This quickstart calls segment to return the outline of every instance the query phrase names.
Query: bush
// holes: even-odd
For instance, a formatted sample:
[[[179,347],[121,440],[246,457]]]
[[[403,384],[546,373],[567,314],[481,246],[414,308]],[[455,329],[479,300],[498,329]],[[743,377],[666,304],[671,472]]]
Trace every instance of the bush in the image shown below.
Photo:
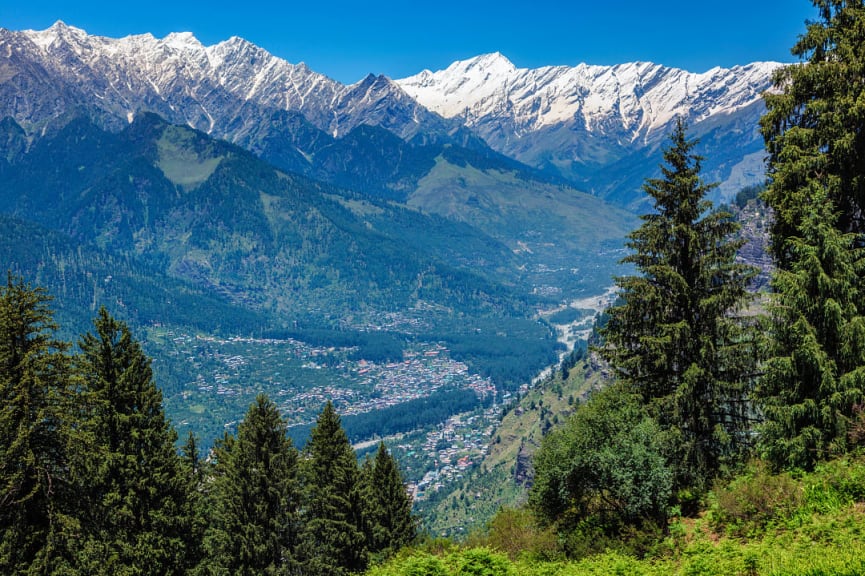
[[[440,558],[430,554],[418,551],[414,551],[409,555],[402,555],[385,565],[373,568],[367,572],[367,576],[449,576],[449,572]]]
[[[823,463],[817,466],[814,472],[806,478],[805,499],[810,511],[821,513],[829,513],[857,502],[865,502],[865,463],[861,460],[853,460],[842,458]]]
[[[735,535],[742,536],[764,528],[772,521],[792,517],[800,508],[804,500],[801,486],[788,473],[772,474],[763,461],[752,464],[749,471],[737,477],[725,485],[717,483],[713,491],[714,501],[711,507],[711,520],[715,529]]]
[[[517,576],[514,567],[505,556],[495,553],[483,548],[474,548],[459,553],[448,558],[448,563],[452,565],[454,569],[452,573],[456,576]]]
[[[540,527],[529,509],[523,508],[501,508],[488,524],[484,534],[471,536],[468,543],[489,548],[504,553],[512,560],[522,556],[538,560],[551,560],[557,555],[557,539],[553,529]]]

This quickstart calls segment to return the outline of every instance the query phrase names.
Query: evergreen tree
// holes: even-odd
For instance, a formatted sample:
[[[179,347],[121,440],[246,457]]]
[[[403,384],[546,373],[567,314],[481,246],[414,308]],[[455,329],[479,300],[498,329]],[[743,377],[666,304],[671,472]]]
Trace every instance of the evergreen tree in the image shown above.
[[[367,460],[363,469],[364,498],[369,534],[367,538],[370,551],[387,557],[413,541],[416,536],[416,522],[411,512],[412,500],[406,489],[396,461],[387,449],[382,441],[373,460]]]
[[[198,448],[198,440],[191,430],[181,451],[182,465],[184,476],[188,484],[186,489],[187,497],[186,505],[183,512],[182,522],[186,535],[187,550],[185,556],[185,564],[186,572],[190,573],[200,566],[205,558],[203,546],[208,519],[205,510],[208,482],[208,467],[207,462],[201,459]]]
[[[767,202],[776,215],[772,230],[772,253],[779,269],[773,281],[777,296],[772,310],[775,342],[758,392],[766,420],[762,436],[763,451],[776,467],[810,468],[820,459],[846,448],[846,430],[855,405],[863,399],[862,311],[865,307],[861,253],[865,221],[865,85],[862,80],[865,63],[865,7],[861,0],[814,0],[820,18],[810,25],[791,51],[803,61],[779,70],[774,78],[777,91],[766,96],[767,112],[760,124],[769,154]]]
[[[34,289],[9,275],[6,286],[0,286],[0,574],[37,574],[60,573],[69,568],[69,538],[77,532],[73,503],[76,497],[71,471],[72,464],[68,448],[75,440],[74,406],[71,392],[66,345],[53,337],[55,326],[48,306],[49,298],[41,289]]]
[[[748,420],[747,390],[755,363],[755,345],[744,320],[736,315],[748,301],[747,285],[754,272],[751,267],[736,263],[735,258],[741,243],[730,238],[739,228],[728,213],[711,211],[712,205],[705,197],[713,186],[705,184],[700,176],[702,158],[692,153],[696,140],[687,140],[684,122],[680,120],[671,136],[671,146],[664,152],[663,179],[649,179],[643,189],[653,199],[655,212],[642,216],[643,225],[629,235],[628,247],[633,251],[623,262],[634,264],[640,275],[617,278],[621,302],[609,310],[609,321],[602,333],[607,340],[601,352],[622,379],[638,392],[670,439],[675,455],[678,487],[704,488],[725,462],[738,459],[746,447]]]
[[[211,501],[214,508],[205,543],[208,555],[205,572],[210,574],[247,576],[297,573],[298,523],[299,495],[297,473],[297,452],[286,435],[286,427],[275,404],[261,393],[250,407],[234,438],[227,435],[215,449],[216,461],[214,472]]]
[[[836,228],[837,216],[831,201],[813,183],[803,200],[809,203],[801,209],[806,213],[800,224],[801,236],[789,238],[785,247],[789,270],[778,270],[773,277],[774,288],[772,357],[768,361],[756,392],[765,418],[761,436],[762,451],[776,468],[811,469],[819,459],[845,451],[848,431],[855,407],[865,396],[865,320],[861,312],[862,295],[861,280],[865,266],[863,249],[857,246],[854,234],[843,234]]]
[[[311,432],[311,437],[305,449],[304,476],[305,495],[303,508],[304,512],[303,563],[308,574],[337,576],[363,570],[367,563],[367,553],[364,520],[361,498],[360,473],[355,455],[332,404],[329,400]]]
[[[799,235],[801,221],[808,217],[801,208],[809,205],[810,180],[819,180],[819,186],[838,211],[836,226],[843,232],[865,232],[865,93],[865,84],[861,81],[865,66],[865,7],[862,0],[813,0],[820,18],[810,24],[791,51],[803,62],[779,69],[773,77],[777,91],[765,94],[767,112],[761,121],[762,132],[769,152],[767,202],[773,208],[775,216],[772,231],[773,254],[782,269],[791,266],[788,238]]]
[[[80,558],[82,570],[91,574],[178,574],[184,569],[187,531],[183,521],[188,494],[180,460],[175,448],[176,434],[169,424],[163,411],[161,394],[153,381],[150,362],[125,324],[113,318],[102,308],[94,322],[95,331],[84,335],[79,342],[81,352],[77,359],[76,371],[83,380],[83,392],[87,397],[89,426],[97,441],[91,457],[88,489],[85,494],[88,506],[84,520],[89,536],[81,548]]]

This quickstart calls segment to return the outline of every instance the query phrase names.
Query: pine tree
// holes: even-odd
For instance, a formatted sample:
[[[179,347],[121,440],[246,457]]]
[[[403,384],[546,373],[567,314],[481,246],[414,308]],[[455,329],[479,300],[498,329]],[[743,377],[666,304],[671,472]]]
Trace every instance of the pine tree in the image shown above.
[[[406,489],[396,461],[381,441],[374,459],[363,468],[364,499],[369,533],[367,538],[371,552],[387,557],[413,541],[416,536],[416,522],[412,514],[412,500]]]
[[[182,468],[185,480],[188,484],[186,489],[187,497],[186,505],[182,513],[182,525],[186,536],[185,571],[190,574],[205,560],[205,552],[203,546],[207,524],[207,516],[205,507],[208,485],[208,476],[209,468],[207,462],[202,460],[198,448],[198,439],[191,430],[181,450]]]
[[[55,339],[53,334],[56,329],[48,303],[50,299],[41,289],[35,289],[8,275],[6,287],[0,286],[0,574],[55,573],[69,568],[69,540],[79,530],[74,515],[76,497],[71,469],[73,464],[69,448],[75,441],[74,400],[71,391],[66,344]]]
[[[755,362],[754,338],[744,320],[736,315],[748,301],[747,286],[754,269],[734,261],[741,242],[730,239],[739,228],[728,213],[711,211],[712,206],[705,196],[713,188],[700,178],[701,158],[692,152],[697,141],[687,139],[684,123],[680,120],[671,136],[671,146],[664,151],[663,179],[649,179],[643,189],[653,199],[655,212],[642,216],[643,225],[629,235],[628,247],[633,251],[623,262],[634,264],[640,275],[619,277],[620,303],[609,310],[609,323],[602,333],[607,340],[601,351],[620,378],[641,395],[651,414],[666,431],[676,452],[677,487],[703,489],[726,462],[737,460],[746,448],[748,421],[747,390]]]
[[[214,471],[211,501],[214,508],[205,543],[209,558],[206,573],[234,575],[294,574],[297,570],[299,489],[297,475],[297,452],[286,435],[286,427],[275,404],[261,393],[250,407],[234,438],[227,435],[215,449],[216,461]]]
[[[809,203],[801,208],[806,215],[800,224],[801,236],[788,239],[785,249],[790,270],[778,270],[773,277],[774,299],[772,308],[773,324],[772,356],[766,363],[765,372],[756,391],[765,419],[761,436],[761,447],[768,460],[777,468],[811,469],[817,461],[846,450],[848,430],[855,406],[865,395],[865,318],[861,313],[862,294],[861,281],[865,267],[864,250],[857,245],[853,234],[843,234],[836,228],[837,218],[832,202],[814,185],[802,198]]]
[[[773,78],[777,90],[766,95],[767,112],[760,123],[769,156],[768,172],[769,184],[765,197],[775,214],[772,232],[773,255],[783,269],[790,265],[787,239],[799,234],[801,221],[807,217],[802,208],[809,205],[810,181],[816,180],[838,212],[836,226],[843,232],[865,232],[865,99],[865,84],[862,79],[865,68],[865,7],[862,0],[813,0],[820,18],[810,24],[791,51],[803,62],[779,69]]]
[[[305,449],[304,474],[304,516],[303,559],[305,571],[313,575],[339,575],[362,571],[367,565],[367,556],[365,522],[361,499],[360,473],[355,455],[332,404],[328,401],[311,432],[311,437]]]
[[[94,322],[95,331],[84,335],[78,343],[82,353],[77,357],[76,371],[82,379],[88,407],[88,426],[94,435],[96,445],[90,461],[89,486],[85,494],[89,507],[84,520],[88,538],[81,548],[80,559],[82,570],[92,574],[177,574],[184,568],[186,550],[183,511],[186,506],[188,484],[183,477],[181,463],[175,448],[176,434],[167,421],[163,410],[161,393],[153,381],[150,362],[125,324],[113,318],[102,308]]]

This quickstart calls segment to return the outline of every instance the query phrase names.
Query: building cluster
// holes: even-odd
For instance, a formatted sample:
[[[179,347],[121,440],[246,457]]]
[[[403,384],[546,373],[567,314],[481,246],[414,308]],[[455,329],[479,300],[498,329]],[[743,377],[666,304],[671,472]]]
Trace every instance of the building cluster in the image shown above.
[[[419,481],[410,483],[408,488],[416,502],[425,499],[429,494],[439,491],[451,483],[462,479],[467,471],[480,462],[489,450],[490,439],[496,424],[500,420],[501,405],[495,405],[470,415],[462,414],[453,416],[435,430],[427,433],[421,446],[399,445],[398,449],[405,450],[420,449],[429,463],[428,470]]]

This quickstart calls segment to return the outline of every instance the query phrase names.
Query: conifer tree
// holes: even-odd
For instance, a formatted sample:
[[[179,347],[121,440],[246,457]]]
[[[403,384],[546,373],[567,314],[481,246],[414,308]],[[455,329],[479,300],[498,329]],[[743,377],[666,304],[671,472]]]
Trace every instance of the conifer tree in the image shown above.
[[[303,561],[305,570],[312,575],[339,575],[362,571],[367,565],[367,546],[365,534],[365,521],[361,498],[360,472],[354,452],[332,403],[328,401],[311,432],[311,437],[305,449],[304,474],[304,514]]]
[[[207,462],[201,459],[198,447],[198,439],[191,430],[181,451],[182,468],[184,477],[188,484],[186,489],[187,497],[186,505],[182,513],[182,525],[186,534],[186,543],[185,566],[187,573],[192,573],[205,559],[203,546],[208,519],[205,510],[207,491],[209,485],[208,478],[209,467]]]
[[[642,216],[643,224],[629,235],[628,247],[633,251],[623,262],[634,264],[640,275],[619,277],[620,303],[609,310],[609,322],[603,333],[607,341],[601,351],[621,379],[642,396],[651,414],[665,430],[676,453],[673,464],[677,474],[677,487],[703,489],[725,462],[734,461],[744,452],[748,426],[747,392],[755,362],[754,338],[743,319],[736,315],[748,300],[747,286],[754,269],[734,261],[741,242],[730,238],[739,228],[728,213],[711,211],[712,205],[706,196],[713,186],[705,184],[700,176],[702,158],[692,153],[697,141],[687,139],[684,122],[680,120],[671,136],[671,146],[664,152],[663,179],[649,179],[643,189],[654,201],[654,212]]]
[[[799,225],[801,236],[789,238],[785,247],[789,270],[778,270],[773,277],[774,301],[771,309],[773,317],[772,352],[756,392],[765,419],[761,436],[761,447],[768,460],[777,468],[811,469],[816,462],[830,455],[845,452],[848,432],[855,405],[865,398],[865,318],[860,311],[863,300],[861,279],[865,268],[863,249],[857,245],[855,234],[843,234],[836,228],[837,216],[832,203],[813,182],[803,199],[809,204],[802,207],[805,214]]]
[[[53,334],[56,329],[48,303],[50,299],[41,289],[34,289],[9,275],[5,286],[0,286],[0,574],[41,574],[58,573],[70,567],[68,540],[79,530],[74,516],[75,498],[69,446],[75,442],[74,408],[70,384],[66,344],[55,339]]]
[[[811,204],[805,196],[811,192],[808,182],[819,179],[820,187],[838,212],[836,227],[843,232],[865,232],[865,113],[863,107],[865,88],[862,77],[865,66],[865,7],[862,0],[812,0],[819,13],[819,19],[811,23],[792,49],[792,53],[802,59],[800,63],[779,69],[773,78],[777,90],[764,95],[767,111],[761,121],[762,132],[769,152],[767,202],[773,209],[772,247],[776,261],[783,269],[789,266],[787,238],[799,235],[801,221],[808,217],[801,208]]]
[[[820,18],[810,24],[791,51],[801,59],[801,63],[780,69],[775,76],[776,91],[765,96],[767,112],[760,124],[769,154],[767,202],[776,215],[772,230],[772,251],[778,270],[773,282],[777,294],[773,310],[774,340],[766,372],[758,390],[766,421],[762,435],[763,451],[776,467],[810,468],[820,459],[845,449],[845,432],[855,405],[863,400],[862,312],[865,308],[861,254],[865,222],[865,85],[862,80],[865,63],[865,7],[862,0],[813,0]]]
[[[213,509],[205,545],[208,555],[205,573],[232,575],[294,574],[298,571],[297,553],[299,533],[298,521],[299,495],[297,472],[298,455],[286,435],[286,427],[275,404],[261,393],[250,407],[234,438],[227,435],[216,448],[211,502]]]
[[[83,518],[89,535],[81,549],[80,558],[82,571],[92,574],[160,574],[179,573],[185,565],[186,542],[183,511],[186,506],[188,484],[183,477],[181,463],[175,448],[176,434],[164,415],[161,393],[154,383],[149,361],[125,324],[114,320],[103,307],[94,322],[94,332],[84,335],[79,342],[81,353],[77,358],[76,371],[83,381],[83,392],[87,397],[89,427],[94,434],[96,446],[90,461],[87,515]]]
[[[367,522],[369,529],[368,543],[371,552],[387,557],[413,541],[416,536],[416,522],[411,512],[412,500],[407,492],[396,461],[381,441],[374,459],[363,468],[364,496],[364,504],[367,511]]]

